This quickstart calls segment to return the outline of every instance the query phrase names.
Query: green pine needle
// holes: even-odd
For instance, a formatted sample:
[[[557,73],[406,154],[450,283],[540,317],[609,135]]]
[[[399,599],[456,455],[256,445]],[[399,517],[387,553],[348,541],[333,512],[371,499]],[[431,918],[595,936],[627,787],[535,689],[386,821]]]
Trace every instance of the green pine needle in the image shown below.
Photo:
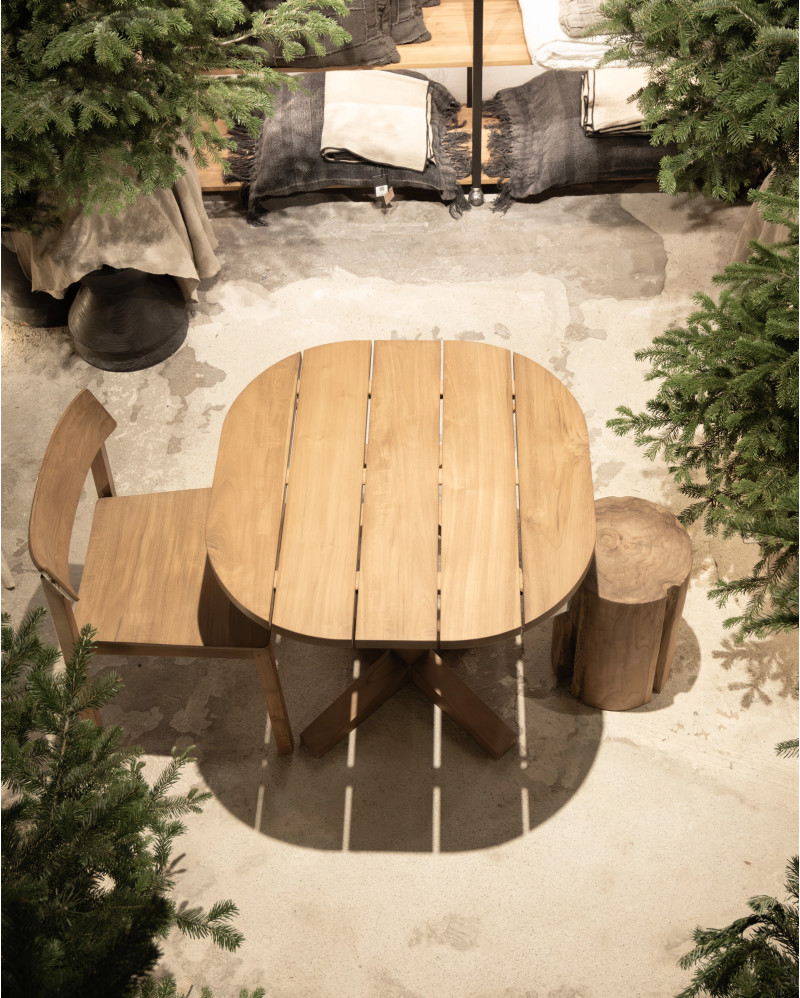
[[[68,661],[58,670],[58,651],[44,644],[37,633],[45,612],[38,608],[25,616],[16,631],[5,614],[2,620],[2,782],[8,792],[2,811],[2,847],[3,985],[10,994],[72,995],[133,997],[178,996],[172,980],[155,981],[150,975],[161,954],[160,943],[174,927],[233,952],[244,940],[232,922],[238,910],[230,900],[216,902],[207,912],[199,907],[178,911],[171,894],[174,885],[170,873],[174,840],[186,831],[178,815],[198,811],[210,795],[193,789],[178,795],[171,792],[191,760],[190,750],[177,752],[151,787],[144,778],[142,750],[124,746],[121,727],[99,728],[80,716],[87,707],[103,707],[122,686],[113,672],[90,678],[89,669],[94,648],[92,628],[84,627]]]
[[[696,967],[691,984],[679,994],[677,998],[796,998],[798,991],[798,857],[794,856],[786,868],[787,901],[782,903],[773,897],[761,896],[751,898],[748,903],[751,913],[720,929],[695,929],[693,936],[695,947],[678,961],[683,970]]]
[[[787,225],[789,238],[770,247],[751,242],[748,260],[732,264],[713,280],[722,289],[718,301],[703,293],[695,296],[697,309],[688,318],[686,328],[673,328],[656,337],[652,346],[636,353],[637,359],[651,363],[644,379],[661,383],[641,414],[622,406],[608,425],[618,435],[630,433],[649,459],[661,455],[689,504],[680,515],[685,525],[701,520],[707,533],[756,541],[760,555],[750,574],[738,579],[719,579],[708,595],[722,607],[732,600],[741,601],[741,610],[724,622],[735,630],[737,641],[794,629],[798,622],[798,231],[796,216],[798,185],[796,176],[791,183],[752,194],[765,219]]]
[[[2,6],[2,210],[5,227],[34,233],[62,223],[73,207],[116,214],[142,194],[173,185],[184,173],[180,158],[186,136],[199,163],[216,162],[234,143],[215,127],[218,119],[257,135],[265,116],[273,113],[274,93],[290,79],[271,65],[279,53],[290,60],[306,51],[321,51],[323,38],[338,46],[350,38],[342,24],[349,10],[345,0],[287,0],[271,10],[251,13],[237,0],[184,0],[178,7],[170,0],[152,0],[145,8],[130,0],[89,0],[80,4],[56,4],[49,0],[6,0]],[[239,71],[235,75],[219,73],[230,68]]]
[[[790,0],[764,2],[719,0],[607,0],[602,9],[604,20],[591,27],[589,34],[609,36],[612,47],[602,64],[617,60],[648,69],[650,80],[637,97],[646,128],[653,130],[653,145],[675,144],[678,150],[665,156],[660,163],[659,185],[664,193],[697,192],[731,202],[772,168],[786,179],[796,174],[798,166],[797,130],[798,126],[798,5]]]

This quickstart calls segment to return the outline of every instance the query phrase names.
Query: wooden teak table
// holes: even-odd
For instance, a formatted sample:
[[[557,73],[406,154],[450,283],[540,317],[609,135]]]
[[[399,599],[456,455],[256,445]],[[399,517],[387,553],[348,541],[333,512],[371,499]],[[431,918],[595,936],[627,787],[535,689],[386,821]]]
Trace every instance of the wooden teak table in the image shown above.
[[[223,424],[206,533],[211,565],[232,602],[260,624],[305,641],[388,649],[300,736],[312,753],[322,755],[410,679],[497,758],[516,742],[516,734],[437,656],[435,651],[493,643],[551,615],[574,593],[589,566],[596,537],[587,428],[576,400],[554,376],[529,359],[494,346],[471,342],[351,341],[315,347],[287,358],[256,377],[235,400]]]

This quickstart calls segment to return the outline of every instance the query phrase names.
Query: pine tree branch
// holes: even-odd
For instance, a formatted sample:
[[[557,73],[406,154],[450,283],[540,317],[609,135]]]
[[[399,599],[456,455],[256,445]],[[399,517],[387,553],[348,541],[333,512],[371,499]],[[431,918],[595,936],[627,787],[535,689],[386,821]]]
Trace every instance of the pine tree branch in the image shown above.
[[[737,641],[797,627],[798,614],[798,378],[798,270],[797,177],[790,186],[791,194],[768,190],[752,198],[775,220],[787,225],[790,238],[770,247],[753,242],[747,262],[731,265],[713,281],[722,288],[718,301],[701,292],[695,296],[697,308],[689,317],[685,328],[673,328],[656,337],[652,346],[636,353],[637,359],[651,363],[644,379],[661,383],[641,414],[621,406],[608,426],[618,435],[630,433],[650,460],[662,455],[681,492],[691,501],[679,517],[686,524],[702,520],[706,533],[757,541],[761,556],[749,577],[719,581],[709,595],[722,606],[731,598],[747,597],[745,610],[725,621],[726,626],[737,628]]]
[[[204,123],[242,124],[255,135],[264,116],[272,113],[274,92],[287,80],[286,74],[270,67],[276,52],[290,58],[322,48],[322,37],[338,45],[350,37],[340,22],[349,10],[344,0],[287,0],[271,11],[250,13],[232,0],[185,0],[178,9],[168,0],[152,0],[147,8],[116,6],[97,0],[82,6],[55,7],[47,0],[10,1],[3,7],[2,194],[3,219],[5,226],[34,233],[60,224],[71,207],[117,213],[143,193],[171,186],[185,173],[180,159],[186,132],[199,155],[216,155],[232,146],[232,141],[213,128],[204,134]],[[233,67],[239,75],[208,75]]]
[[[42,644],[36,631],[42,612],[26,617],[17,635],[3,617],[3,677],[2,774],[4,786],[14,788],[19,796],[4,801],[2,826],[3,922],[4,930],[3,981],[10,993],[130,995],[133,982],[147,977],[161,954],[156,940],[164,939],[178,923],[168,862],[174,839],[186,830],[173,814],[196,810],[208,796],[193,789],[182,795],[168,794],[190,757],[178,752],[152,788],[144,778],[141,749],[121,748],[122,730],[114,726],[101,728],[77,718],[82,704],[106,701],[119,685],[89,678],[88,666],[93,650],[90,630],[84,630],[62,672],[52,676],[53,649]],[[218,902],[207,915],[197,908],[189,920],[198,934],[227,949],[236,949],[243,937],[230,923],[236,911],[231,902]]]

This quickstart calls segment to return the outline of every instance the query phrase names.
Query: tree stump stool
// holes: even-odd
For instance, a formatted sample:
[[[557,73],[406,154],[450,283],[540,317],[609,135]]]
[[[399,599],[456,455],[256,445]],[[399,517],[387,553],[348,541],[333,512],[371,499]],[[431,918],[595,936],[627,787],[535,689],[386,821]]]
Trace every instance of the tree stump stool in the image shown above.
[[[662,689],[669,675],[691,571],[691,544],[687,533],[673,513],[647,500],[628,497],[609,497],[595,501],[597,536],[593,561],[580,588],[571,601],[568,612],[554,618],[551,659],[555,673],[564,679],[572,672],[572,694],[587,704],[605,709],[623,710],[641,706]]]

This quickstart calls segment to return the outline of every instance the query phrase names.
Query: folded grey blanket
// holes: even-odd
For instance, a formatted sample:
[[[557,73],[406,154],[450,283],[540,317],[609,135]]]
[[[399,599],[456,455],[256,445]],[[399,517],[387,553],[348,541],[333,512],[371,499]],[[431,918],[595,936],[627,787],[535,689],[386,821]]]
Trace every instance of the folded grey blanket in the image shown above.
[[[350,66],[384,65],[398,62],[400,58],[396,45],[428,42],[432,38],[426,28],[421,8],[441,2],[437,0],[349,0],[349,9],[347,15],[334,17],[351,35],[351,41],[337,47],[328,40],[321,40],[326,52],[320,57],[308,46],[305,54],[288,63],[266,43],[262,46],[271,52],[271,65],[299,69]],[[242,0],[249,11],[274,9],[284,0]]]
[[[674,147],[652,147],[646,134],[609,135],[600,139],[584,134],[578,112],[581,94],[581,74],[566,70],[550,70],[517,87],[499,91],[492,99],[484,103],[484,115],[497,119],[489,134],[489,162],[485,167],[486,174],[501,178],[500,193],[493,206],[495,211],[506,211],[513,201],[542,193],[550,189],[603,181],[648,179],[657,177],[661,158],[674,151]]]
[[[636,101],[631,99],[638,91],[646,86],[649,80],[649,74],[645,68],[637,67],[611,68],[607,67],[599,70],[590,70],[583,74],[580,109],[581,123],[586,135],[642,134],[642,114]]]
[[[426,28],[421,9],[423,5],[419,0],[391,0],[390,27],[390,32],[392,39],[397,45],[423,42],[431,40],[431,34]]]
[[[366,70],[343,73],[331,73],[326,79],[321,153],[325,159],[342,162],[370,162],[422,171],[431,153],[429,137],[430,125],[430,98],[427,80],[402,74],[377,70]]]
[[[324,56],[317,56],[311,48],[307,48],[306,53],[288,63],[265,42],[262,46],[270,52],[270,65],[295,69],[320,68],[329,66],[382,65],[398,62],[400,58],[391,32],[394,0],[349,0],[349,10],[346,16],[335,15],[335,20],[343,26],[351,36],[351,41],[339,47],[326,39],[322,40],[325,50]],[[284,0],[242,0],[248,11],[273,10]],[[395,3],[395,12],[399,19],[400,13]]]
[[[365,162],[329,162],[321,154],[326,73],[309,73],[298,76],[304,89],[290,92],[285,88],[275,95],[274,115],[265,120],[260,136],[255,141],[237,128],[233,133],[239,148],[230,158],[231,172],[226,179],[243,182],[249,209],[249,220],[256,223],[264,212],[259,199],[340,186],[349,188],[408,187],[437,191],[450,206],[451,214],[460,214],[468,205],[457,181],[470,173],[469,135],[457,128],[460,104],[445,87],[434,81],[429,81],[431,100],[431,127],[433,159],[420,171]],[[404,75],[425,79],[422,74],[402,70]]]

